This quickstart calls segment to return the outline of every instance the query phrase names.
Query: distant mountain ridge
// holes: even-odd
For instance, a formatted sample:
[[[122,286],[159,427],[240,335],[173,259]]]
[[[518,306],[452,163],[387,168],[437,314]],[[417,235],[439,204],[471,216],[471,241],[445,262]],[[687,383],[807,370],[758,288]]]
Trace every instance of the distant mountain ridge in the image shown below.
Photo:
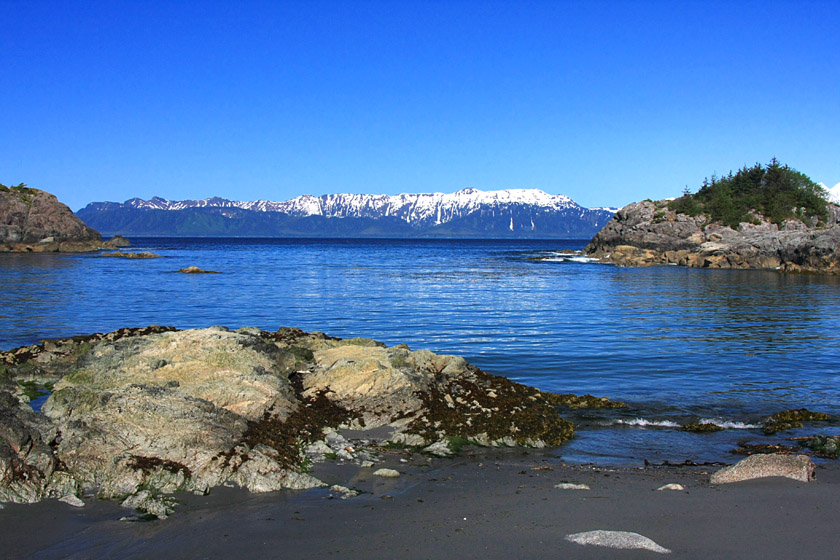
[[[134,198],[123,203],[105,202],[91,203],[76,214],[86,222],[101,231],[132,235],[207,235],[283,236],[476,237],[494,236],[509,237],[587,238],[593,235],[610,220],[616,209],[606,208],[587,209],[566,196],[549,194],[537,189],[516,189],[485,191],[471,188],[452,193],[434,193],[387,195],[350,194],[304,195],[285,201],[233,201],[218,197],[199,200],[171,201],[157,196],[149,200]]]

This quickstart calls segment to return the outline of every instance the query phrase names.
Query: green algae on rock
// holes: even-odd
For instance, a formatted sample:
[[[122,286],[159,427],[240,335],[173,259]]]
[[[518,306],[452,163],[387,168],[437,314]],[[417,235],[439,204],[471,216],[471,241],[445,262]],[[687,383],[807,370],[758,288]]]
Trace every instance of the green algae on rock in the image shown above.
[[[619,401],[614,401],[605,397],[598,397],[588,394],[582,396],[571,394],[560,394],[544,392],[541,394],[549,403],[555,406],[563,406],[572,409],[595,408],[627,408],[626,404]]]
[[[810,437],[800,438],[794,438],[802,446],[812,450],[817,457],[829,459],[836,459],[840,458],[840,436],[815,435]]]
[[[718,432],[724,430],[724,428],[716,424],[709,422],[702,423],[691,423],[683,425],[679,428],[680,430],[695,433],[709,433]]]
[[[762,427],[762,430],[765,435],[772,435],[782,431],[796,428],[800,428],[804,426],[803,422],[826,421],[831,418],[828,414],[816,412],[812,412],[804,408],[778,412],[769,418]]]

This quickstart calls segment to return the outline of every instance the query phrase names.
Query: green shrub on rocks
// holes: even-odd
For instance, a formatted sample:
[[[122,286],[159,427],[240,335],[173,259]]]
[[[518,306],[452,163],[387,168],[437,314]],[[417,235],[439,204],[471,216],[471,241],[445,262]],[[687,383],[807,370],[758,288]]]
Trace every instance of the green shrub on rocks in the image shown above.
[[[713,220],[737,229],[741,222],[754,223],[758,220],[755,213],[761,214],[774,223],[780,225],[786,220],[794,218],[801,220],[812,218],[822,222],[828,217],[828,209],[824,189],[805,175],[778,162],[775,158],[766,166],[756,163],[752,168],[744,167],[734,175],[730,172],[728,176],[719,178],[713,175],[711,180],[706,179],[697,193],[692,195],[686,187],[683,196],[668,203],[671,210],[693,216],[706,213]]]

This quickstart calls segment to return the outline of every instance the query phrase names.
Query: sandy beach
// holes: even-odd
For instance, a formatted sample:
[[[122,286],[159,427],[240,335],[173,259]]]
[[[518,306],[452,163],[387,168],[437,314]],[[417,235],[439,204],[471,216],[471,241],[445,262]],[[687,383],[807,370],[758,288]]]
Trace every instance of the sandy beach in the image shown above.
[[[87,506],[78,509],[54,500],[28,505],[7,504],[0,512],[0,547],[5,558],[223,558],[235,557],[310,558],[648,558],[668,555],[646,550],[624,550],[567,542],[566,535],[593,530],[628,531],[644,535],[680,558],[762,558],[831,557],[836,551],[840,521],[840,465],[820,465],[815,482],[804,483],[778,477],[718,486],[709,485],[710,468],[655,467],[628,469],[563,465],[547,451],[468,449],[456,458],[432,458],[418,454],[390,453],[374,469],[331,463],[317,465],[313,473],[329,484],[340,484],[362,493],[346,500],[328,489],[252,494],[236,488],[217,488],[207,496],[179,495],[180,503],[171,518],[147,522],[118,521],[132,512],[115,503],[86,498]],[[395,468],[402,476],[389,479],[372,475],[380,467]],[[561,483],[587,484],[590,490],[557,489]],[[685,491],[656,491],[667,483],[681,484]]]

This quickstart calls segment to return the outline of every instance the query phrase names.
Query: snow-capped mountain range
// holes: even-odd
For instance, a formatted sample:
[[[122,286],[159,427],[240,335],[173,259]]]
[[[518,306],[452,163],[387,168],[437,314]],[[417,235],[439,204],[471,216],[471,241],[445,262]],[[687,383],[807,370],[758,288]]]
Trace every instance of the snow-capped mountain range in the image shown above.
[[[481,208],[500,208],[515,205],[537,207],[547,210],[587,210],[565,195],[551,195],[537,189],[515,189],[488,191],[468,188],[452,193],[433,193],[386,195],[350,194],[331,194],[319,196],[305,195],[285,201],[233,201],[217,197],[200,200],[171,201],[156,196],[148,201],[137,198],[126,201],[125,206],[139,209],[178,210],[201,207],[232,208],[264,212],[281,212],[295,217],[320,216],[331,218],[341,217],[372,218],[392,216],[417,226],[439,225],[467,215]],[[615,209],[596,209],[615,213]]]
[[[157,197],[147,200],[133,198],[124,203],[102,202],[92,203],[76,213],[88,224],[104,233],[120,233],[138,235],[286,235],[465,236],[512,236],[585,238],[592,235],[610,219],[617,209],[611,208],[584,208],[566,196],[549,194],[537,189],[515,189],[488,191],[469,188],[453,193],[437,193],[382,195],[352,194],[304,195],[285,201],[234,201],[218,197],[199,200],[172,201]],[[183,229],[187,227],[198,228],[199,221],[205,226],[197,231]],[[200,213],[204,218],[186,217]]]

